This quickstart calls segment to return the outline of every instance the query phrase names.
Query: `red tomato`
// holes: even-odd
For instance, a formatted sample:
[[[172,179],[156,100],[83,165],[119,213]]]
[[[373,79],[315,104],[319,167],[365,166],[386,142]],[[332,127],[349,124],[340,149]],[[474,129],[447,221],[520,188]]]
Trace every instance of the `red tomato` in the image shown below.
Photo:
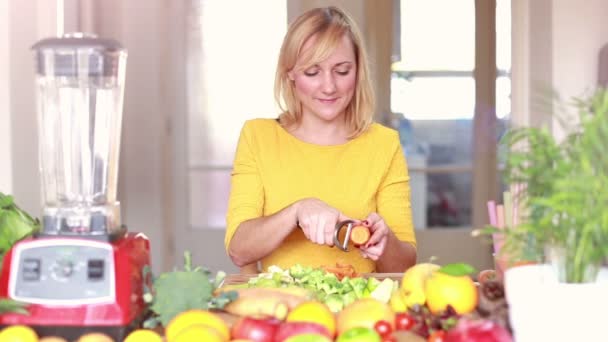
[[[395,317],[395,329],[399,331],[400,330],[408,331],[412,329],[416,323],[415,319],[409,314],[405,312],[400,312],[402,313],[397,313]]]
[[[381,321],[377,321],[374,325],[374,330],[380,335],[382,339],[386,339],[390,337],[392,333],[392,328],[390,323],[384,320],[379,320]]]
[[[444,342],[445,340],[445,331],[441,330],[439,330],[434,332],[428,337],[427,342]]]

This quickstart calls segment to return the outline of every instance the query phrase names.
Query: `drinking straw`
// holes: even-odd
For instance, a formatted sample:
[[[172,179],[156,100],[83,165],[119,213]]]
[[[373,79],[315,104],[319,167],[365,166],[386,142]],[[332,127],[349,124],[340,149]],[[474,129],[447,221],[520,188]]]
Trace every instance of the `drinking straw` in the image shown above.
[[[491,200],[487,202],[487,206],[490,223],[492,226],[496,226],[497,225],[496,212],[496,205],[495,201]]]
[[[505,210],[504,205],[500,204],[496,206],[497,222],[497,227],[501,229],[505,227]]]

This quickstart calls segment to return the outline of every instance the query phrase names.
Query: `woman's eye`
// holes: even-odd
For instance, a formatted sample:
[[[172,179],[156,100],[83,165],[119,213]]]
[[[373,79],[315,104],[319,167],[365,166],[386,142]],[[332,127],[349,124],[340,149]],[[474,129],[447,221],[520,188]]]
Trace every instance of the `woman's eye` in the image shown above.
[[[344,76],[349,74],[350,70],[350,69],[348,70],[336,70],[336,74],[337,73],[340,75]]]
[[[318,73],[318,71],[316,70],[312,71],[305,71],[304,74],[306,76],[313,77],[311,76],[316,76]]]

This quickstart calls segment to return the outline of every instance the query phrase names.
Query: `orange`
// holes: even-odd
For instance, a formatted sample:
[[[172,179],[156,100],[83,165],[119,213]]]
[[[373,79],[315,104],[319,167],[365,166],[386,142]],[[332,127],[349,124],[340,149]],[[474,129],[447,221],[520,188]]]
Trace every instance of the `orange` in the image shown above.
[[[39,340],[39,342],[68,342],[67,340],[61,337],[54,336],[50,336],[48,337],[44,337]]]
[[[31,328],[27,326],[23,325],[15,325],[4,328],[0,333],[0,342],[38,342],[38,336],[35,331]]]
[[[453,276],[443,273],[435,271],[431,275],[427,280],[425,285],[426,303],[432,313],[438,313],[445,310],[449,304],[459,314],[464,314],[472,312],[476,307],[478,299],[478,293],[477,288],[472,279],[468,276]]]
[[[307,301],[298,305],[289,312],[286,318],[286,322],[308,322],[320,324],[326,328],[331,336],[335,336],[336,330],[336,320],[334,315],[325,304],[317,301]]]
[[[172,342],[179,332],[192,325],[204,325],[215,329],[224,342],[230,340],[230,332],[229,328],[222,318],[210,311],[197,309],[192,309],[181,313],[174,317],[167,325],[165,332],[165,336],[168,342]]]
[[[130,333],[124,341],[125,342],[163,342],[162,338],[159,334],[154,331],[146,329],[137,329]]]
[[[222,342],[226,341],[217,330],[207,325],[201,324],[194,324],[185,328],[178,333],[171,341],[178,342]]]
[[[356,247],[364,244],[367,243],[371,235],[369,228],[368,228],[364,226],[355,226],[351,231],[350,239]]]
[[[114,340],[110,337],[106,335],[107,334],[92,332],[94,333],[87,333],[81,336],[80,337],[77,341],[78,342],[114,342]]]
[[[395,314],[388,303],[385,303],[372,298],[362,298],[356,300],[348,305],[341,311],[338,313],[337,322],[337,331],[338,335],[354,327],[364,327],[373,329],[376,322],[383,320],[389,323],[394,331]]]

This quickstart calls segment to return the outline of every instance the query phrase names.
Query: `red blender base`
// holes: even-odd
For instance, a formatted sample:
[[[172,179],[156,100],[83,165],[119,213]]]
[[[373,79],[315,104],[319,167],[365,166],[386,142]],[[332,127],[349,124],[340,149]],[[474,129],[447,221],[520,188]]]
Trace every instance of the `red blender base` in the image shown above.
[[[111,241],[101,241],[83,238],[75,238],[62,236],[33,238],[19,242],[5,255],[0,280],[0,297],[6,297],[27,303],[30,315],[10,314],[0,315],[0,326],[23,324],[33,327],[40,336],[59,336],[72,340],[87,332],[103,332],[118,341],[123,340],[128,333],[139,325],[144,318],[146,307],[143,301],[144,282],[149,285],[149,279],[144,279],[143,269],[150,265],[149,241],[142,233],[127,233]]]

